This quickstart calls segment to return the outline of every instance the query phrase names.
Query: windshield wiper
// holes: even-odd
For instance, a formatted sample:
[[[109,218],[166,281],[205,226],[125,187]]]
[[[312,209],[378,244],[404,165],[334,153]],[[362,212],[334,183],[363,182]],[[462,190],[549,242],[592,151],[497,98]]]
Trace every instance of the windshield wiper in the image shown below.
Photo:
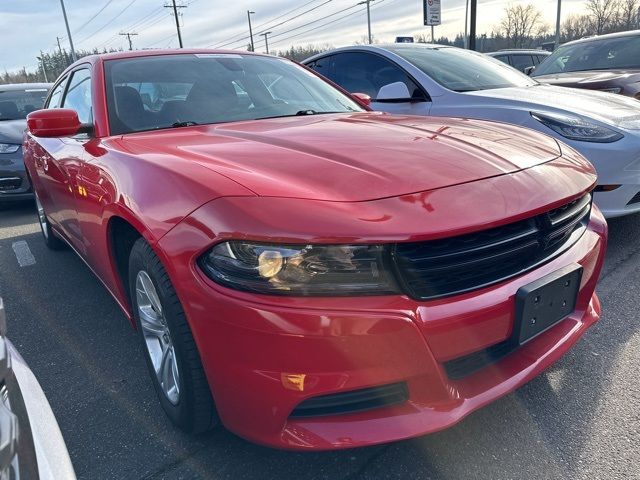
[[[198,123],[191,121],[185,121],[181,122],[176,122],[172,124],[172,127],[177,128],[183,127],[194,126],[198,125]]]

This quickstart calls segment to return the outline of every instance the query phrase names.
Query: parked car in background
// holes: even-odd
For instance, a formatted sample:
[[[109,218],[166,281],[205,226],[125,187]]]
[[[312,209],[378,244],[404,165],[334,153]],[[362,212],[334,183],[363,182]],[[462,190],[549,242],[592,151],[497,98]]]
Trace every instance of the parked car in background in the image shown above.
[[[393,113],[495,120],[531,128],[550,135],[574,148],[591,161],[598,171],[598,183],[594,198],[606,216],[613,217],[640,211],[640,120],[637,101],[618,95],[544,85],[494,59],[482,54],[453,47],[423,44],[392,44],[346,47],[317,55],[304,61],[308,67],[327,77],[348,91],[365,93],[372,97],[372,109]]]
[[[540,82],[558,86],[580,88],[620,94],[640,99],[640,30],[635,30],[592,37],[574,41],[562,45],[542,63],[533,70],[531,76]]]
[[[221,423],[243,437],[266,445],[302,450],[349,448],[398,440],[440,430],[532,379],[565,353],[601,315],[594,289],[603,264],[607,224],[590,196],[596,181],[595,170],[580,154],[544,134],[510,125],[478,120],[384,115],[371,111],[312,72],[286,59],[249,53],[186,49],[182,50],[125,52],[85,57],[65,71],[55,85],[43,110],[29,114],[24,158],[33,181],[44,240],[53,249],[69,243],[100,278],[137,329],[160,404],[174,423],[189,432],[201,432]],[[145,108],[140,91],[150,84],[160,96],[174,85],[186,86],[186,98],[154,102],[158,109]]]
[[[42,389],[34,375],[13,345],[6,337],[6,315],[2,299],[0,296],[0,478],[4,480],[22,479],[59,480],[76,479],[66,446],[56,420]]]
[[[529,49],[512,49],[508,50],[502,50],[485,54],[511,66],[524,73],[531,70],[531,68],[540,64],[544,59],[550,55],[550,52],[545,50]]]
[[[25,171],[22,155],[22,145],[23,134],[26,127],[26,117],[29,113],[42,107],[49,90],[50,84],[10,84],[8,85],[0,85],[0,205],[5,203],[29,199],[33,197],[30,184]]]

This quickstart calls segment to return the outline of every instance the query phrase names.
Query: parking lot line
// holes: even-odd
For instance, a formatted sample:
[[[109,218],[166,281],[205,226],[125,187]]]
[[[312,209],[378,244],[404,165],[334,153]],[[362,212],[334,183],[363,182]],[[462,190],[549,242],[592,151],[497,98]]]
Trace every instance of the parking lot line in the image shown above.
[[[36,260],[31,251],[26,241],[23,240],[12,243],[12,248],[16,256],[18,263],[21,267],[31,266],[36,264]]]

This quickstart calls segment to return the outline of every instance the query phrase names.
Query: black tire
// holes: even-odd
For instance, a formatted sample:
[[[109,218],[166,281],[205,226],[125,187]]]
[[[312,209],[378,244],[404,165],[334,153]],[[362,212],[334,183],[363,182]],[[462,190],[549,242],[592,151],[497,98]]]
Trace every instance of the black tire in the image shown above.
[[[45,245],[51,250],[57,251],[64,250],[67,246],[64,241],[61,240],[51,228],[49,220],[39,200],[37,193],[34,193],[35,201],[39,223]]]
[[[161,262],[151,247],[144,239],[140,238],[135,243],[131,251],[129,261],[129,281],[131,301],[141,344],[153,384],[163,409],[176,426],[189,433],[202,433],[216,426],[219,422],[214,402],[205,374],[200,357],[183,309],[171,282]],[[157,376],[145,342],[138,309],[138,301],[136,293],[136,279],[140,271],[146,272],[153,283],[162,307],[163,316],[170,334],[178,367],[180,392],[177,404],[171,403],[164,392]]]

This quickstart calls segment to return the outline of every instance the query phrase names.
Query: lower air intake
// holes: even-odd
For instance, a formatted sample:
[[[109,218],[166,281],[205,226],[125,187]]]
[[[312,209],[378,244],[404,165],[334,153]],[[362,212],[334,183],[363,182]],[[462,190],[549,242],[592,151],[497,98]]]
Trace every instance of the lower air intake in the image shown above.
[[[402,382],[383,386],[367,388],[358,390],[320,396],[306,400],[296,407],[290,417],[314,417],[346,414],[359,412],[403,403],[409,399],[408,389],[406,383]]]

